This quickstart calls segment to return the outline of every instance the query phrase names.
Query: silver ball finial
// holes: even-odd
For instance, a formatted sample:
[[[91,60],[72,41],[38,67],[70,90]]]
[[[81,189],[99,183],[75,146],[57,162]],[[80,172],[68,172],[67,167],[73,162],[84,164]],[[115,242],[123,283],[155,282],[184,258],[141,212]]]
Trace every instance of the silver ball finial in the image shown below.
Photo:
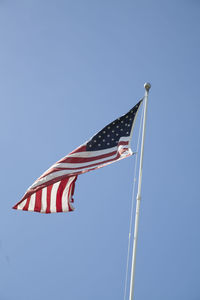
[[[147,92],[150,90],[151,86],[151,84],[147,82],[147,83],[144,84],[144,87]]]

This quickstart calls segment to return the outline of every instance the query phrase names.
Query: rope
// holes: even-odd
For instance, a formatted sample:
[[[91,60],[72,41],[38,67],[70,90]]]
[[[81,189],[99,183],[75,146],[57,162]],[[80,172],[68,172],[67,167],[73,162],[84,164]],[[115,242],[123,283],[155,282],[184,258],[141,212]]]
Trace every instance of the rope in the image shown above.
[[[138,153],[140,141],[141,136],[142,122],[143,118],[144,104],[142,110],[142,115],[141,117],[139,131],[137,144],[136,153],[135,165],[134,172],[134,179],[132,193],[131,211],[130,216],[129,230],[128,245],[127,255],[126,270],[125,282],[124,293],[124,300],[126,300],[127,289],[128,273],[129,266],[130,252],[130,245],[132,232],[133,220],[133,210],[135,201],[135,193],[136,181],[136,177],[138,158]]]

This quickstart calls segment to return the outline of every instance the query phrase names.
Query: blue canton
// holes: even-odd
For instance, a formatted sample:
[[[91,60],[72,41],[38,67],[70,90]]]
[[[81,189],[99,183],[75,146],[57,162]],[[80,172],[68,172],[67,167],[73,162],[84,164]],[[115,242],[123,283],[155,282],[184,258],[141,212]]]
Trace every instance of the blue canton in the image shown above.
[[[93,151],[102,150],[110,148],[117,146],[120,138],[123,137],[129,137],[131,133],[131,131],[135,117],[142,100],[141,100],[126,114],[115,120],[109,124],[100,131],[94,136],[90,139],[86,146],[86,150],[89,151]]]

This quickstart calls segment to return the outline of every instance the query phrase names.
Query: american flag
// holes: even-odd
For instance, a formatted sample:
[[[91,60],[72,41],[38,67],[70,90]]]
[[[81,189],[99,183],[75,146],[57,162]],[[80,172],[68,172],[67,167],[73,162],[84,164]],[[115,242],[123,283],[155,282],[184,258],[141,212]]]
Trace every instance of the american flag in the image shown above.
[[[96,134],[88,141],[60,160],[53,165],[46,171],[30,186],[21,200],[13,208],[18,210],[33,211],[42,213],[65,212],[74,210],[73,205],[73,198],[75,183],[78,175],[97,169],[127,157],[133,154],[130,148],[130,143],[135,122],[137,113],[142,101],[141,99],[129,112],[109,124]]]

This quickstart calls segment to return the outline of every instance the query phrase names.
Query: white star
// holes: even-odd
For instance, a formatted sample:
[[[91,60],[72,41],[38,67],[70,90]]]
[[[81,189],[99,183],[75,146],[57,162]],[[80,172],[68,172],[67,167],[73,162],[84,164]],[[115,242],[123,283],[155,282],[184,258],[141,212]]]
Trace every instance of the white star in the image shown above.
[[[101,146],[101,144],[98,144],[98,146]]]
[[[108,129],[110,129],[110,126],[108,126]]]
[[[103,142],[105,142],[105,139],[103,139]]]
[[[108,146],[110,143],[107,143]]]
[[[109,133],[107,136],[108,137],[110,137]]]
[[[123,120],[120,122],[123,123]]]
[[[116,133],[116,137],[117,136],[120,134]]]
[[[94,143],[96,143],[96,140],[94,140]]]
[[[119,128],[118,124],[116,127]]]
[[[128,127],[130,127],[130,124],[128,124]]]
[[[114,138],[110,139],[113,141],[114,141]]]
[[[113,133],[116,131],[112,130],[112,134]]]
[[[101,138],[101,135],[99,135],[99,138]]]
[[[103,131],[104,135],[106,132],[107,131]]]
[[[120,130],[123,131],[122,127]]]

